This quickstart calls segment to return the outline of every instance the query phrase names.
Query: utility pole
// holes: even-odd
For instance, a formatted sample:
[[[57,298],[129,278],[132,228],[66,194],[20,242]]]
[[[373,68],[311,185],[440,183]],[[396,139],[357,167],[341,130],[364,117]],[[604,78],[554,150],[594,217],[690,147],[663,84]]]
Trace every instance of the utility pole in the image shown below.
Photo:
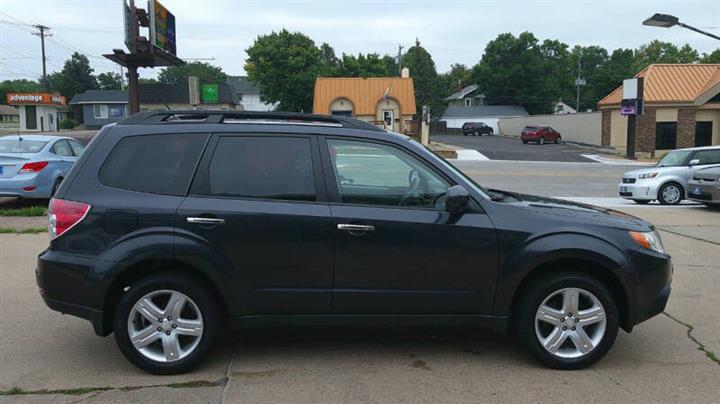
[[[402,76],[402,50],[404,47],[400,44],[398,47],[398,75],[399,77]]]
[[[581,61],[582,55],[580,54],[578,58],[577,75],[577,77],[575,82],[577,90],[576,95],[576,113],[580,113],[580,100],[581,86],[585,85],[586,81],[581,77]]]
[[[45,43],[44,38],[47,36],[52,36],[52,34],[45,32],[51,28],[40,24],[35,26],[39,31],[32,34],[41,37],[41,47],[42,61],[43,83],[43,87],[47,87],[46,57],[45,52]],[[44,89],[47,90],[47,88]]]

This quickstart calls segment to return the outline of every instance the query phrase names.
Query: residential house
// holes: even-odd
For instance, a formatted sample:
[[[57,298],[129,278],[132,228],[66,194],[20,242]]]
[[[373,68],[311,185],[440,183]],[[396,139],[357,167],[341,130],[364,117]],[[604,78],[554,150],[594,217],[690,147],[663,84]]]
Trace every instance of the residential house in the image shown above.
[[[12,106],[0,104],[0,128],[20,128],[19,119],[19,109]]]
[[[637,155],[654,156],[663,154],[672,149],[720,144],[720,64],[654,64],[639,72],[635,77],[644,77],[644,111],[636,119],[636,137],[635,146]],[[627,117],[620,115],[620,105],[622,97],[622,85],[598,102],[598,108],[602,113],[602,144],[614,147],[624,152],[627,145]]]
[[[516,105],[494,105],[494,106],[454,107],[449,107],[445,112],[440,120],[445,122],[447,128],[462,128],[463,124],[467,122],[482,122],[491,127],[496,134],[500,133],[499,126],[499,119],[509,117],[524,117],[529,116],[527,112],[522,106]]]
[[[485,95],[479,91],[479,86],[475,84],[466,87],[449,96],[445,100],[447,103],[448,107],[464,107],[485,106]]]
[[[213,109],[230,110],[243,109],[239,105],[231,87],[226,84],[217,84],[218,94],[217,101],[208,102],[202,99],[198,82],[192,76],[188,83],[168,84],[143,84],[139,85],[140,111],[173,109],[182,110]],[[120,121],[128,115],[128,98],[126,90],[89,90],[83,93],[75,95],[70,102],[71,105],[81,105],[83,109],[84,126],[88,129],[97,129],[107,124]]]
[[[315,83],[313,107],[313,112],[317,114],[326,114],[352,117],[400,132],[410,133],[415,131],[414,117],[417,112],[413,81],[407,69],[403,69],[403,75],[399,77],[385,77],[351,78],[347,77],[333,78],[318,78]]]
[[[232,87],[238,101],[242,106],[245,111],[272,111],[276,109],[279,103],[268,103],[261,100],[259,89],[255,83],[249,80],[247,76],[229,76],[226,83]]]
[[[570,106],[561,100],[560,100],[556,102],[554,106],[554,110],[553,114],[559,115],[564,114],[572,114],[577,113],[576,109]]]

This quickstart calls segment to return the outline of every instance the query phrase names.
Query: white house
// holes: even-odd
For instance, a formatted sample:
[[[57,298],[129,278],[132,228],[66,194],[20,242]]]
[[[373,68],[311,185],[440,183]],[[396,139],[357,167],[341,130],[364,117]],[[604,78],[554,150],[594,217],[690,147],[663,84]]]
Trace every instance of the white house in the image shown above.
[[[235,92],[240,103],[243,107],[245,111],[272,111],[276,109],[278,105],[277,103],[274,104],[263,102],[260,97],[260,92],[257,86],[249,80],[247,76],[229,76],[226,83],[231,86]]]
[[[575,108],[573,108],[564,102],[560,100],[560,101],[556,102],[554,106],[554,114],[573,114],[577,112]]]
[[[463,124],[467,122],[482,122],[493,128],[494,133],[499,134],[500,132],[498,122],[501,117],[524,117],[529,116],[527,112],[522,106],[512,105],[499,105],[495,106],[458,107],[449,107],[445,112],[440,120],[446,123],[447,128],[462,128]]]
[[[485,105],[485,95],[478,90],[479,86],[475,84],[463,88],[457,92],[449,96],[445,100],[447,103],[448,107],[466,107],[481,106]]]

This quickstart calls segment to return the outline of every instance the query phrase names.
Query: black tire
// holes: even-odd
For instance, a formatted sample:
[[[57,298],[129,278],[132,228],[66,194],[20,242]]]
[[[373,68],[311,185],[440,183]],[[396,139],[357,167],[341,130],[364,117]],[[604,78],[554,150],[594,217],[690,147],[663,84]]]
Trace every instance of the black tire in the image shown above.
[[[55,181],[53,186],[51,190],[50,198],[54,197],[58,189],[61,184],[63,179],[61,178],[57,178]]]
[[[545,144],[545,138],[543,137],[541,137],[538,142],[538,144],[543,145]]]
[[[191,370],[207,357],[217,335],[220,316],[219,306],[211,293],[197,279],[179,274],[157,273],[141,279],[131,286],[129,290],[121,295],[114,314],[113,326],[116,342],[121,351],[129,361],[139,368],[150,373],[165,375],[185,373]],[[170,362],[162,362],[153,360],[143,355],[133,346],[128,333],[128,317],[135,303],[149,293],[161,290],[172,290],[182,293],[193,301],[201,313],[203,321],[203,331],[198,344],[188,356],[179,360]]]
[[[494,134],[494,130],[492,129],[490,129],[488,133],[489,136],[493,136]]]
[[[479,131],[475,131],[474,134],[476,136],[481,136],[481,133]]]
[[[522,140],[523,145],[524,144],[528,144],[528,141],[526,140]]]
[[[680,203],[685,197],[684,191],[683,187],[679,184],[675,182],[669,182],[660,187],[658,192],[657,199],[662,205],[676,205]],[[665,191],[671,187],[676,187],[679,193],[679,197],[676,201],[669,200],[665,198]]]
[[[562,137],[558,136],[555,141],[554,143],[556,144],[560,144],[561,142],[561,138]]]
[[[590,366],[598,361],[607,353],[614,343],[619,327],[619,317],[617,305],[614,296],[603,284],[593,277],[582,273],[564,272],[560,273],[552,273],[534,281],[531,286],[520,291],[521,295],[517,306],[515,322],[514,324],[517,336],[529,352],[542,363],[551,368],[565,370],[581,369]],[[589,352],[577,358],[562,358],[551,353],[542,346],[536,334],[536,312],[545,299],[552,294],[566,288],[579,288],[591,293],[599,300],[603,307],[606,317],[605,332],[596,346]]]
[[[644,200],[634,199],[633,200],[636,204],[645,205],[650,203],[652,201],[648,200]]]

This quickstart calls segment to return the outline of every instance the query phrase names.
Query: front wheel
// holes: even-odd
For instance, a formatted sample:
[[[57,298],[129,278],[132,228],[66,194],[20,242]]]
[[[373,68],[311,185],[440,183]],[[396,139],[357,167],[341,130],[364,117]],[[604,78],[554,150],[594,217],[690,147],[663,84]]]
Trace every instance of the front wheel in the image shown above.
[[[545,143],[545,139],[546,138],[542,137],[540,138],[538,143],[541,145],[544,145]]]
[[[560,144],[561,142],[561,138],[559,135],[555,140],[555,144]]]
[[[676,205],[680,203],[684,197],[684,191],[681,185],[674,182],[670,182],[662,186],[658,192],[658,200],[661,204],[666,205]]]
[[[524,144],[528,144],[528,141],[526,140],[522,140],[523,145]]]
[[[517,312],[516,329],[519,337],[531,354],[547,366],[552,368],[568,370],[585,368],[595,363],[607,353],[613,344],[619,328],[619,317],[617,305],[613,296],[605,286],[593,277],[580,273],[555,273],[533,283],[532,287],[524,289]]]
[[[211,294],[198,281],[186,276],[169,274],[156,274],[142,279],[132,286],[121,297],[115,312],[113,329],[118,346],[127,359],[139,368],[154,374],[177,374],[189,371],[199,364],[207,355],[215,338],[219,320],[218,308]]]
[[[480,132],[479,131],[475,131],[474,134],[476,136],[481,136]]]

